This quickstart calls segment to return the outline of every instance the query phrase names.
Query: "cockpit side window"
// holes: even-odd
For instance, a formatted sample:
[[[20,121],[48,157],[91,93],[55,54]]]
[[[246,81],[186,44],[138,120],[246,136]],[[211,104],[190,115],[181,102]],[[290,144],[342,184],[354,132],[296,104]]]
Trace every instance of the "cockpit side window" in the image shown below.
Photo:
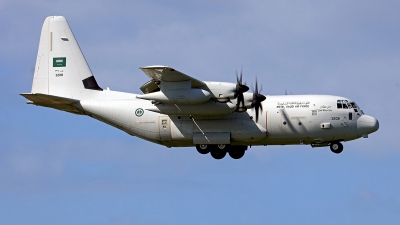
[[[351,104],[353,108],[359,108],[355,102],[350,102],[350,104]]]
[[[347,109],[348,108],[347,101],[348,100],[344,100],[342,101],[343,105],[342,103],[344,109]]]
[[[340,109],[342,108],[342,100],[337,100],[337,108]]]
[[[352,109],[353,107],[353,105],[352,104],[348,102],[347,104],[349,109]]]

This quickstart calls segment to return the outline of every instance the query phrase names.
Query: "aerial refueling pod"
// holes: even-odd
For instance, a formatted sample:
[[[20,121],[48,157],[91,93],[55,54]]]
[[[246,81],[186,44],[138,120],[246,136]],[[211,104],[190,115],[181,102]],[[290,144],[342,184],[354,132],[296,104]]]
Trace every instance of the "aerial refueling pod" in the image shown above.
[[[232,103],[221,103],[211,101],[205,102],[200,104],[190,105],[160,104],[154,105],[156,106],[149,108],[145,108],[147,110],[168,115],[222,115],[227,114],[232,112],[236,109],[236,105]]]
[[[209,92],[205,90],[201,89],[171,89],[173,90],[168,90],[155,92],[147,94],[141,95],[137,95],[137,98],[141,99],[152,100],[163,103],[172,104],[197,104],[205,102],[211,98],[212,94]]]

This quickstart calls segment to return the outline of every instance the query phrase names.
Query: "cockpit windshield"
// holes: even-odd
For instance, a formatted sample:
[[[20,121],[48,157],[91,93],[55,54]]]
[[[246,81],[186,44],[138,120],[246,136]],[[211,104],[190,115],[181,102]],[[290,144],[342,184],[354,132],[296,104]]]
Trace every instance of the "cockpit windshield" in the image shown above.
[[[359,109],[358,105],[354,102],[350,102],[350,104],[352,107],[353,108],[358,108]]]
[[[354,102],[350,102],[347,100],[337,100],[337,108],[340,109],[359,109],[358,105]]]
[[[355,113],[357,113],[359,116],[359,113],[364,114],[363,112],[355,102],[350,102],[347,100],[337,100],[337,108],[340,109],[353,109]]]

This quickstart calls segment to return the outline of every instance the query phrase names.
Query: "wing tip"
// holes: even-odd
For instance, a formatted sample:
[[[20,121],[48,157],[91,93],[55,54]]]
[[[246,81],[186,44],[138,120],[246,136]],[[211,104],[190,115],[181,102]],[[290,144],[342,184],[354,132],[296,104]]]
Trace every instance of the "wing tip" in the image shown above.
[[[138,68],[142,70],[145,69],[166,69],[164,68],[172,69],[172,68],[168,66],[158,65],[151,65],[153,66],[148,66],[140,67]]]

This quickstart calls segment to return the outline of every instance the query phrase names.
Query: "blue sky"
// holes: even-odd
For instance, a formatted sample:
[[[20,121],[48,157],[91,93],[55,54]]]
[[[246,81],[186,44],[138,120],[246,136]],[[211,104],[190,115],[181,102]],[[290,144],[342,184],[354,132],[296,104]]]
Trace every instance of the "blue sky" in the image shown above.
[[[0,4],[0,127],[0,217],[3,224],[273,224],[400,224],[400,163],[398,129],[399,125],[400,67],[400,2],[386,0],[288,1],[208,1],[194,2],[177,0],[173,1],[14,1],[2,0]],[[344,143],[344,153],[336,155],[326,148],[313,149],[308,146],[272,146],[251,148],[241,160],[234,160],[227,157],[218,161],[191,148],[167,148],[146,142],[93,119],[45,108],[25,104],[26,100],[17,94],[30,91],[42,23],[49,15],[62,15],[66,17],[100,86],[115,90],[138,93],[140,85],[148,79],[137,67],[157,64],[167,65],[202,80],[225,81],[235,82],[235,70],[243,67],[246,84],[254,84],[256,76],[263,85],[263,93],[270,95],[289,93],[298,94],[333,94],[351,98],[368,114],[378,118],[381,128],[368,138]]]

